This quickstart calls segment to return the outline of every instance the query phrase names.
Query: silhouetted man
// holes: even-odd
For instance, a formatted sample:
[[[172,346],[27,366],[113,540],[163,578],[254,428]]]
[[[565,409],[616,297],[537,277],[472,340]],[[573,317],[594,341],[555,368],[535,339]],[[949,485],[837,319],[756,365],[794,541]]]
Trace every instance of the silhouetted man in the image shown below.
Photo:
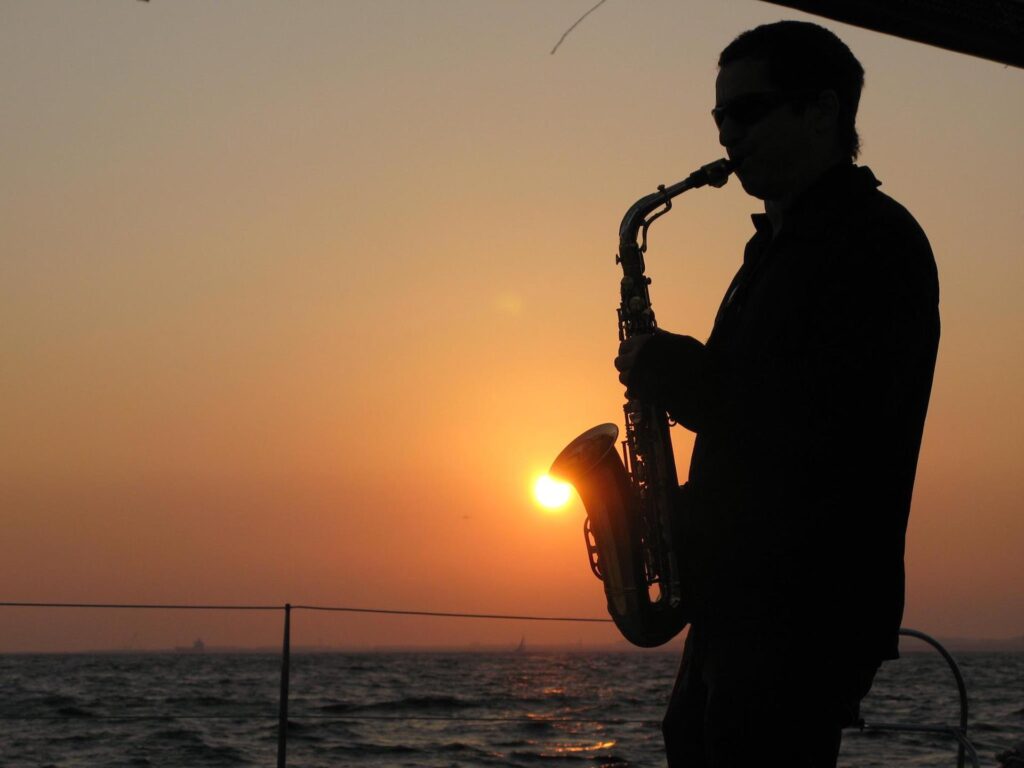
[[[678,547],[693,616],[683,660],[663,726],[670,767],[836,766],[841,727],[851,724],[882,660],[895,658],[904,598],[903,544],[939,338],[938,284],[934,259],[924,233],[906,209],[882,193],[870,169],[853,165],[859,146],[855,122],[864,69],[834,34],[814,24],[787,21],[756,28],[739,36],[720,55],[713,118],[744,190],[765,203],[737,274],[725,294],[708,342],[661,332],[624,341],[615,364],[630,392],[663,405],[678,422],[697,433],[687,482],[680,490]]]

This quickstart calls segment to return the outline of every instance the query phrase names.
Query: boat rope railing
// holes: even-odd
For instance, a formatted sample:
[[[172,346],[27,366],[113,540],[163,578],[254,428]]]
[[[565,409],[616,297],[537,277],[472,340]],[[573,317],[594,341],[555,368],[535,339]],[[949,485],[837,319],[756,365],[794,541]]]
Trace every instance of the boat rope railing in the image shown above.
[[[292,610],[444,618],[549,622],[612,623],[611,618],[433,611],[298,604],[271,605],[267,604],[119,603],[95,603],[0,601],[0,608],[114,609],[137,610],[284,611],[284,628],[281,656],[280,694],[277,714],[204,714],[196,715],[158,714],[114,715],[89,715],[92,720],[132,721],[171,719],[276,719],[278,723],[277,767],[286,768],[291,643],[290,634]],[[959,726],[897,723],[868,723],[862,720],[857,725],[862,731],[924,733],[947,736],[958,743],[957,768],[964,768],[967,757],[975,768],[980,768],[976,747],[968,737],[968,701],[963,677],[954,659],[937,640],[920,631],[903,628],[899,634],[926,642],[941,654],[952,671],[957,685],[960,702]],[[657,719],[557,718],[494,716],[380,716],[361,714],[335,714],[293,713],[294,719],[314,719],[322,722],[381,721],[437,721],[581,723],[596,722],[607,724],[658,724]],[[55,717],[13,715],[0,718],[4,720],[67,720],[75,715],[62,715]]]
[[[165,604],[143,603],[136,604],[120,603],[67,603],[45,602],[20,602],[0,601],[0,607],[61,608],[124,609],[209,610],[277,611],[286,610],[301,610],[432,617],[560,622],[612,623],[612,619],[596,617],[541,616],[509,614],[494,614],[392,609],[297,604],[271,605],[182,604],[178,603]]]

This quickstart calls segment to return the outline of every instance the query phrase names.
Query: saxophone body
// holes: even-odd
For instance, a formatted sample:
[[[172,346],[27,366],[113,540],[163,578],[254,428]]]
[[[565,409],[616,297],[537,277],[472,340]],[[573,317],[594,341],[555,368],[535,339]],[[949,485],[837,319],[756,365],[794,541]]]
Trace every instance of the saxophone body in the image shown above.
[[[603,582],[609,613],[624,638],[640,647],[660,646],[680,632],[689,621],[682,594],[681,569],[676,550],[673,526],[678,485],[667,414],[656,406],[634,398],[624,404],[625,422],[622,458],[617,450],[619,431],[615,424],[601,424],[581,434],[558,454],[550,473],[573,484],[588,514],[583,529],[589,561],[594,574]],[[620,342],[638,334],[652,333],[657,328],[650,299],[644,261],[647,229],[654,220],[672,208],[671,199],[688,190],[707,185],[722,187],[733,169],[728,161],[720,160],[702,167],[682,181],[639,199],[626,213],[620,225],[617,262],[622,268],[618,322]]]

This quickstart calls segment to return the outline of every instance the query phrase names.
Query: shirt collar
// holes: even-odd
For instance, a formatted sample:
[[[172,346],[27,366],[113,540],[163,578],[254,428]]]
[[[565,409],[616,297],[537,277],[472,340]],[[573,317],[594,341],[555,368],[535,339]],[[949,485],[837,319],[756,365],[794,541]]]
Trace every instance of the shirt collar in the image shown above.
[[[824,172],[793,204],[787,213],[783,233],[787,236],[813,235],[828,230],[854,199],[877,189],[881,184],[868,167],[855,165],[851,163],[841,163]],[[755,239],[772,239],[772,226],[766,214],[758,213],[751,216],[756,232]]]

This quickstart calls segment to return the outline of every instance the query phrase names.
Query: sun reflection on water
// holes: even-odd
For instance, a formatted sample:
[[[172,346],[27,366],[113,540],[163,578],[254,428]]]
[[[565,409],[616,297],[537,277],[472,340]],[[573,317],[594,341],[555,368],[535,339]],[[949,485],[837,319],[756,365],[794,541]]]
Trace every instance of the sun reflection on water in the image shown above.
[[[593,744],[575,745],[558,745],[554,746],[554,752],[558,754],[575,753],[597,751],[614,747],[618,743],[614,740],[597,742]]]

